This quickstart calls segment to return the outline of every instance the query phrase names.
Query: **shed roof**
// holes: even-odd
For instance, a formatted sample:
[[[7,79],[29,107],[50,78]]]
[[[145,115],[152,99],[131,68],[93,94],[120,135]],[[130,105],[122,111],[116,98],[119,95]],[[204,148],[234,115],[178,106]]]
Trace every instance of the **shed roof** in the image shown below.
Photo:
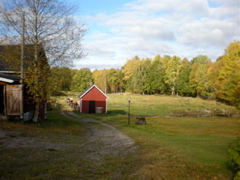
[[[11,75],[5,74],[0,73],[0,81],[8,83],[20,83],[21,78],[18,76]]]
[[[93,85],[89,87],[77,97],[81,98],[85,96],[85,95],[95,87],[96,88],[107,98],[109,98],[104,92],[95,85]]]

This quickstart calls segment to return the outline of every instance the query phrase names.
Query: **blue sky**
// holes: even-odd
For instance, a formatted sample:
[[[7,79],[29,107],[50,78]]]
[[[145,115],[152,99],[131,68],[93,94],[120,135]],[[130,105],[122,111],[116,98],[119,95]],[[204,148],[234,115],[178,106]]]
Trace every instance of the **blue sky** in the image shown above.
[[[162,55],[178,56],[182,58],[186,57],[190,60],[198,55],[206,55],[214,61],[224,53],[224,49],[232,42],[240,39],[240,0],[147,0],[66,0],[66,3],[71,3],[79,6],[80,11],[75,13],[77,14],[88,30],[83,41],[83,49],[87,56],[79,60],[74,60],[75,68],[79,69],[86,67],[92,70],[96,69],[111,68],[120,68],[130,59],[137,55],[141,58],[153,58],[158,54]]]

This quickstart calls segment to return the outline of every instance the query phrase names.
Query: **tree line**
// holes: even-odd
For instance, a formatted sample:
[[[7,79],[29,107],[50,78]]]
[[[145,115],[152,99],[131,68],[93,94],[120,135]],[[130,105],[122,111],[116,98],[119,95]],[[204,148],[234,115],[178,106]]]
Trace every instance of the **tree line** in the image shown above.
[[[79,70],[72,70],[66,67],[62,68],[56,67],[52,68],[52,72],[55,91],[69,90],[74,91],[83,91],[90,85],[94,83],[102,90],[109,93],[126,92],[149,94],[161,94],[199,97],[207,99],[215,99],[234,105],[240,106],[240,41],[237,41],[230,44],[226,49],[223,55],[218,58],[215,63],[205,55],[200,55],[190,60],[176,56],[163,56],[157,55],[152,59],[141,59],[137,56],[127,61],[121,69],[113,69],[94,70],[93,72],[88,68],[83,68]]]

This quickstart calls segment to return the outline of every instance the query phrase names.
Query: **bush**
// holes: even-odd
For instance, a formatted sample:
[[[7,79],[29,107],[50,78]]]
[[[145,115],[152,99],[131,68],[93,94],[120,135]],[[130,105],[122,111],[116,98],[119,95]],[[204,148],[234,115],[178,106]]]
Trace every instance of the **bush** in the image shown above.
[[[52,98],[50,98],[47,102],[47,110],[50,111],[56,109],[58,105],[57,104],[56,99]]]
[[[229,165],[230,168],[234,174],[234,178],[232,179],[236,180],[240,179],[240,138],[238,138],[237,141],[233,142],[233,143],[230,148],[229,151],[228,150],[230,156]]]
[[[61,91],[53,90],[51,95],[54,96],[66,96],[66,94],[65,93]]]

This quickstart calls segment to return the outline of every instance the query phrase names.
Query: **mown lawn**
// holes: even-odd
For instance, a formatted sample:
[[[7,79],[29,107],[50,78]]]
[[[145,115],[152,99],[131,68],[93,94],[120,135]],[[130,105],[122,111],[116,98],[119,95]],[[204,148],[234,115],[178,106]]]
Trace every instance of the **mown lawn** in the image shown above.
[[[81,144],[84,144],[86,136],[82,136],[86,129],[80,124],[72,120],[61,115],[59,110],[48,113],[48,120],[40,124],[25,123],[25,124],[9,122],[0,122],[1,128],[5,130],[15,130],[9,135],[8,139],[22,138],[26,137],[38,141],[44,145],[45,140],[48,145],[52,143],[57,146],[36,147],[6,148],[0,144],[0,173],[0,179],[89,179],[107,179],[107,175],[114,173],[123,167],[126,170],[124,175],[125,179],[155,179],[227,179],[231,180],[232,174],[227,166],[228,158],[228,151],[230,144],[240,136],[240,118],[226,117],[171,117],[170,114],[178,111],[212,109],[226,109],[230,111],[236,111],[235,108],[213,101],[209,101],[196,98],[188,98],[164,96],[132,95],[113,94],[109,96],[108,114],[81,114],[77,111],[73,111],[81,117],[91,117],[112,125],[127,135],[133,138],[138,148],[137,154],[138,158],[127,157],[116,159],[110,159],[108,164],[103,164],[93,169],[92,164],[81,157],[87,155],[83,152],[75,150],[81,148]],[[135,125],[136,115],[146,115],[147,125]],[[131,118],[130,125],[127,124],[128,118],[128,97],[131,97],[131,103],[130,110]],[[61,97],[57,100],[64,105],[66,97]]]
[[[240,118],[235,117],[172,117],[168,115],[172,112],[179,111],[183,111],[187,109],[195,110],[210,109],[225,109],[236,112],[238,111],[233,107],[212,101],[204,100],[197,98],[189,98],[162,96],[132,95],[107,95],[110,97],[108,109],[109,113],[105,115],[89,115],[92,117],[99,119],[104,122],[109,123],[116,127],[134,139],[137,145],[139,145],[141,150],[141,160],[142,166],[136,174],[136,179],[231,179],[232,175],[231,171],[227,168],[228,158],[228,151],[230,144],[240,136]],[[146,115],[147,125],[135,125],[135,121],[136,115]],[[129,126],[127,122],[128,118],[128,97],[131,97],[131,108],[130,106],[131,122]]]

